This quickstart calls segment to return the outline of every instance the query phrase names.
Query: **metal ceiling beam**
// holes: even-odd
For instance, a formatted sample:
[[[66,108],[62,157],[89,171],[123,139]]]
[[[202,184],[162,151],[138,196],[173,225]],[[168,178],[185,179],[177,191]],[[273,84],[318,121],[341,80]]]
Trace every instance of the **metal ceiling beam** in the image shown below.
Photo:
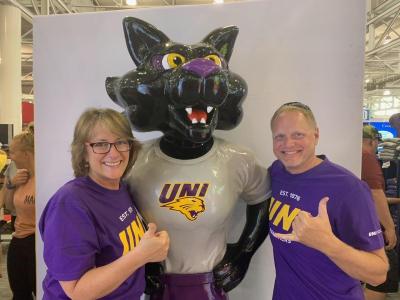
[[[398,63],[400,62],[400,58],[396,58],[398,59],[368,59],[364,61],[367,63],[379,62],[394,63]]]
[[[388,50],[397,46],[400,45],[400,38],[397,38],[391,42],[386,44],[379,47],[377,47],[372,50],[368,51],[365,54],[367,58],[369,56],[375,54],[379,52]]]
[[[53,12],[53,14],[57,14],[57,11],[55,6],[53,2],[53,0],[49,0],[49,2]]]
[[[49,15],[49,0],[41,0],[41,14],[44,15]]]
[[[31,0],[32,5],[36,14],[36,15],[40,15],[40,14],[37,3],[36,4],[36,0]]]
[[[33,58],[32,55],[29,56],[25,58],[23,58],[22,57],[21,62],[33,62]]]
[[[73,13],[62,0],[56,0],[57,3],[65,10],[69,13],[71,13],[69,14]]]
[[[389,8],[385,11],[378,15],[367,21],[367,25],[369,25],[375,22],[383,17],[384,17],[389,14],[393,12],[397,9],[400,8],[400,2],[398,2],[398,3]]]
[[[400,79],[400,75],[398,74],[394,75],[391,75],[386,77],[386,78],[379,80],[373,80],[373,81],[366,84],[366,90],[368,91],[385,88],[385,86],[387,83],[391,83],[396,81]]]
[[[388,5],[392,5],[394,1],[395,2],[398,0],[388,0],[384,1],[378,0],[373,0],[374,3],[371,3],[371,5],[374,5],[375,2],[374,10],[377,11],[383,10],[387,8]]]
[[[396,85],[399,83],[400,79],[393,81],[391,84],[395,86]]]
[[[103,5],[99,6],[91,5],[73,5],[74,8],[91,8],[96,9],[100,8],[109,9],[132,9],[139,8],[136,6],[111,6]],[[140,5],[140,8],[153,7],[155,6],[146,6]]]
[[[21,39],[23,39],[31,33],[32,33],[33,29],[32,27],[31,29],[24,33],[21,37]]]
[[[22,79],[23,80],[29,80],[31,79],[27,79],[30,75],[31,77],[33,72],[29,72],[29,73],[23,76]]]
[[[32,24],[32,20],[33,16],[31,12],[31,11],[21,4],[15,0],[7,0],[8,2],[16,7],[21,10],[22,14],[22,17],[31,24]]]
[[[379,57],[375,55],[374,57],[380,61],[383,65],[392,71],[392,72],[397,73],[397,69],[396,69],[391,66],[386,62],[384,61]]]
[[[390,32],[392,32],[398,37],[400,37],[400,35],[393,27],[393,25],[390,30],[392,31]],[[382,23],[387,26],[389,25],[385,22]]]
[[[396,14],[391,20],[389,24],[386,28],[384,32],[381,36],[379,40],[376,45],[376,47],[379,47],[381,44],[383,40],[387,35],[391,29],[394,23],[398,17],[400,13],[400,9],[398,10],[397,10]]]

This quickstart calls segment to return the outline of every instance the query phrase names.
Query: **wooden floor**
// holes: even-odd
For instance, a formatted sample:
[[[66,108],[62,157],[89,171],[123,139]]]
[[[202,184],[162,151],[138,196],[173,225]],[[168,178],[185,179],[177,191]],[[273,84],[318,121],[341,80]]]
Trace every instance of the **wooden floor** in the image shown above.
[[[388,300],[400,300],[400,293],[395,293],[397,294],[390,294],[385,298]]]

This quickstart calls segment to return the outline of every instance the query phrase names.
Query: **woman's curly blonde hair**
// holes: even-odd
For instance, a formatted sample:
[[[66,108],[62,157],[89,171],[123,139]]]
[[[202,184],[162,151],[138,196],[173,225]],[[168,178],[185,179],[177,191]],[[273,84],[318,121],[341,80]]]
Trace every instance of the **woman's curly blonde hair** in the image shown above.
[[[129,152],[129,161],[123,176],[129,173],[137,158],[138,153],[141,148],[141,144],[134,137],[127,118],[120,113],[112,109],[89,108],[83,113],[78,120],[75,126],[73,140],[71,146],[71,152],[72,156],[71,159],[75,177],[80,177],[87,176],[89,171],[89,167],[86,159],[87,155],[85,143],[87,143],[91,137],[93,129],[96,125],[100,124],[114,134],[122,138],[126,138],[132,140],[133,142],[132,146]]]
[[[23,132],[19,134],[14,136],[12,141],[18,143],[18,148],[22,151],[26,151],[34,154],[35,152],[34,137],[33,133],[29,132]]]

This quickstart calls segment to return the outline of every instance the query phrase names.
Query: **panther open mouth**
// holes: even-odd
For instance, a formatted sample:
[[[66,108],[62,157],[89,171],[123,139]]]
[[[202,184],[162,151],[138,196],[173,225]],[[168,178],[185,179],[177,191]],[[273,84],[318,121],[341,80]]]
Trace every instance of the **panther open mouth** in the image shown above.
[[[198,105],[182,107],[178,108],[172,105],[169,105],[169,110],[172,115],[174,120],[181,124],[182,127],[189,129],[189,128],[196,129],[206,129],[213,125],[216,121],[215,119],[218,114],[216,108],[208,105],[198,104]]]
[[[205,110],[202,108],[197,108],[189,107],[185,108],[185,110],[187,114],[187,118],[190,120],[191,124],[199,124],[197,123],[203,124],[207,124],[207,120],[209,119],[209,116],[212,112],[214,108],[211,106],[207,106],[206,110]]]
[[[169,105],[169,110],[171,118],[169,123],[171,127],[176,129],[183,135],[189,139],[197,143],[206,141],[210,138],[217,125],[218,119],[218,108],[211,106],[202,104],[198,104],[198,105],[182,107],[178,108],[172,105]]]

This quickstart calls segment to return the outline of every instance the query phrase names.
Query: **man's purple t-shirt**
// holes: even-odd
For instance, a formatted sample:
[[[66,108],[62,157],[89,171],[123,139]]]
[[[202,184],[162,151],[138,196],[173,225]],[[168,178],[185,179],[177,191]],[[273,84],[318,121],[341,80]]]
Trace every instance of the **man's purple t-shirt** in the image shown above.
[[[44,300],[68,299],[58,281],[66,281],[77,280],[90,269],[106,265],[112,262],[131,250],[137,245],[145,230],[125,184],[121,184],[120,190],[109,190],[97,184],[88,177],[79,177],[67,183],[57,191],[49,201],[40,219],[39,228],[44,244],[44,259],[48,269],[43,284]],[[123,299],[138,300],[143,293],[145,284],[144,277],[144,268],[140,268],[135,272],[113,292],[100,299]]]
[[[273,300],[292,300],[297,299],[318,300],[322,299],[331,300],[347,300],[364,299],[360,282],[346,274],[323,253],[297,242],[293,242],[276,238],[274,233],[290,233],[292,229],[291,223],[300,210],[308,212],[313,216],[318,215],[318,207],[320,200],[324,197],[329,196],[327,209],[333,232],[339,239],[357,249],[368,251],[376,250],[382,248],[384,244],[372,197],[367,185],[350,172],[342,167],[331,162],[326,158],[319,165],[301,174],[289,174],[280,161],[275,161],[269,169],[272,183],[272,196],[269,213],[271,242],[273,246],[276,272]]]

